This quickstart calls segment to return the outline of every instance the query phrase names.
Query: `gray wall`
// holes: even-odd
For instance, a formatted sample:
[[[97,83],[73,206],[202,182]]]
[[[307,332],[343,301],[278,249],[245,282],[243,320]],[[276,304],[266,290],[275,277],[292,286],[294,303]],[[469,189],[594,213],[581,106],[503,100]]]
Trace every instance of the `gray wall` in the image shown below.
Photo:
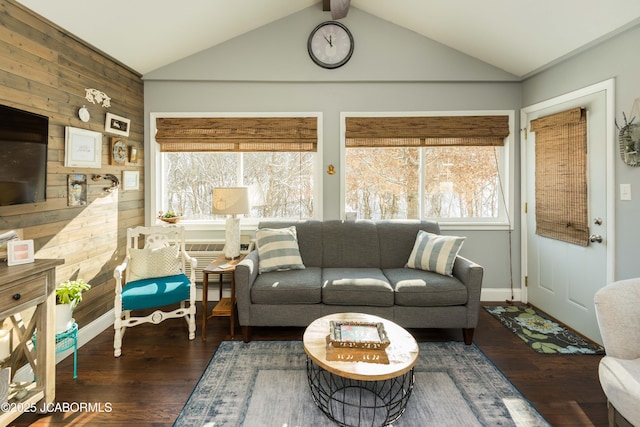
[[[628,117],[634,101],[640,94],[640,57],[637,53],[640,42],[640,26],[629,30],[581,53],[555,66],[524,81],[522,85],[522,107],[531,105],[608,79],[615,78],[615,116],[618,123],[623,123],[623,111]],[[617,153],[617,141],[616,139],[615,182],[616,194],[615,213],[615,276],[617,280],[640,276],[640,168],[625,165]],[[620,201],[619,188],[620,183],[631,183],[632,201]],[[635,123],[640,123],[640,117],[636,117]]]
[[[338,174],[331,176],[324,173],[323,219],[339,219],[341,171],[340,158],[339,112],[375,111],[514,110],[517,122],[521,105],[521,83],[515,76],[407,30],[353,8],[342,22],[352,31],[355,41],[355,51],[349,63],[337,70],[325,70],[315,65],[308,56],[306,45],[308,35],[316,25],[331,18],[328,13],[322,12],[319,4],[145,75],[145,127],[149,136],[149,112],[323,112],[323,164],[335,164]],[[514,232],[479,230],[446,230],[445,233],[468,236],[461,252],[486,268],[484,288],[501,288],[505,294],[511,282],[509,263],[512,258],[515,287],[519,288],[520,262],[519,216],[511,213],[516,228]],[[519,135],[516,135],[516,162],[519,157]],[[515,189],[521,185],[517,179]]]

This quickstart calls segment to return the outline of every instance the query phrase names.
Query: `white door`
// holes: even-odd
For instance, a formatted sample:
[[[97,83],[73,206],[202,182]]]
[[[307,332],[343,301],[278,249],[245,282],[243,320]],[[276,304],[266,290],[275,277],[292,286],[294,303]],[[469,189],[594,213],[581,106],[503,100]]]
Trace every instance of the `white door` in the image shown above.
[[[523,215],[523,272],[526,276],[526,287],[523,293],[531,304],[596,342],[602,343],[595,314],[593,301],[595,292],[611,280],[610,251],[608,247],[613,248],[612,238],[613,202],[608,182],[613,180],[608,167],[613,155],[613,81],[608,81],[522,110],[522,124],[527,128],[527,137],[523,147],[523,200],[526,204],[526,211]],[[585,247],[536,235],[535,200],[535,133],[529,132],[531,120],[577,107],[584,107],[587,112],[587,138],[588,154],[587,167],[590,244]]]

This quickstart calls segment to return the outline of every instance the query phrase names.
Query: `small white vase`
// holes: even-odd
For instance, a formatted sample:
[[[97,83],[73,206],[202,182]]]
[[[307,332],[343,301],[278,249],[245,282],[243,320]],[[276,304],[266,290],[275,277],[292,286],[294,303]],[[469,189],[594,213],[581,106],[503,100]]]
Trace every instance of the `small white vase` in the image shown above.
[[[55,304],[55,333],[59,334],[64,332],[71,328],[73,324],[73,320],[72,316],[73,310],[72,304]]]

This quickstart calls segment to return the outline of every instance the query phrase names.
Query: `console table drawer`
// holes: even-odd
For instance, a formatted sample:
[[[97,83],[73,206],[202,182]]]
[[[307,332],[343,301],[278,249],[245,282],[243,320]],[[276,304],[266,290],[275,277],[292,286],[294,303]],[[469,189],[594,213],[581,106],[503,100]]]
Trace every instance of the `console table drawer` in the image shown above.
[[[33,305],[46,301],[47,278],[43,275],[27,280],[15,285],[7,287],[0,287],[0,311],[4,314],[12,313],[25,304]]]

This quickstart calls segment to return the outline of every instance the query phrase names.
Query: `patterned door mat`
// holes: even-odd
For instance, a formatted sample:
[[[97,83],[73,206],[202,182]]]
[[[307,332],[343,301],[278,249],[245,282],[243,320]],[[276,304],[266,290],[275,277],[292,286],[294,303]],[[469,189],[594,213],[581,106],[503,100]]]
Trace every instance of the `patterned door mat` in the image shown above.
[[[513,332],[529,346],[538,353],[555,354],[605,354],[604,348],[582,337],[565,326],[554,321],[545,315],[528,306],[484,306],[485,310],[496,318],[505,326]]]

